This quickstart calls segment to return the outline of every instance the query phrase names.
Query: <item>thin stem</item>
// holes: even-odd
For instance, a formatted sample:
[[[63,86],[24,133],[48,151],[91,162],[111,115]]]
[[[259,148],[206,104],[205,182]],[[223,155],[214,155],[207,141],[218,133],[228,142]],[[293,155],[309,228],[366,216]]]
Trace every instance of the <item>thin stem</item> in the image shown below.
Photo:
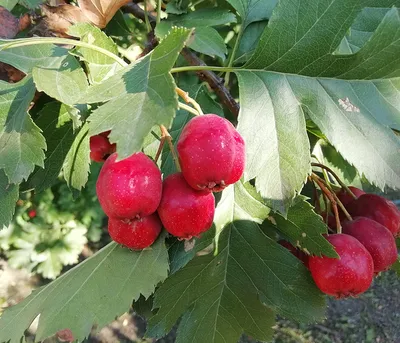
[[[157,26],[160,22],[161,18],[161,12],[162,0],[158,0],[157,3],[157,11],[156,24]]]
[[[192,98],[188,95],[188,93],[178,87],[176,87],[176,93],[185,100],[186,103],[189,103],[193,105],[193,107],[197,110],[200,115],[204,115],[204,114],[199,104]]]
[[[348,187],[338,176],[333,170],[326,166],[322,164],[318,163],[313,163],[310,165],[317,167],[318,167],[329,172],[338,182],[342,188],[344,188],[354,199],[358,199],[357,198],[354,194]]]
[[[148,34],[150,31],[151,33],[152,28],[149,20],[147,8],[147,0],[144,0],[144,12],[145,22]]]
[[[237,36],[233,49],[227,65],[228,68],[232,67],[240,41],[242,37],[243,33],[243,25],[241,25],[240,29]],[[230,72],[229,70],[226,74],[225,79],[225,87],[229,86]]]
[[[197,116],[201,115],[200,114],[198,111],[191,107],[187,105],[180,102],[178,102],[178,104],[179,108],[183,109]]]
[[[160,140],[160,142],[155,158],[155,162],[157,163],[160,156],[162,152],[163,148],[165,144],[165,140],[166,140],[164,136],[162,136]]]
[[[78,46],[90,49],[96,51],[105,55],[113,59],[122,66],[125,67],[128,65],[125,61],[116,55],[109,51],[100,47],[84,42],[76,40],[64,38],[40,37],[36,38],[21,39],[7,40],[4,41],[10,41],[10,42],[0,46],[0,51],[18,47],[35,45],[46,44],[62,44]]]
[[[181,170],[178,157],[176,153],[175,148],[172,142],[172,138],[169,133],[165,126],[161,125],[160,124],[161,133],[164,138],[165,136],[165,140],[167,140],[172,156],[174,162],[177,170],[178,170],[179,173]]]
[[[333,210],[335,217],[336,223],[337,233],[340,234],[342,230],[340,220],[337,204],[331,192],[325,185],[323,180],[315,174],[313,172],[310,177],[313,181],[317,183],[321,190],[328,198],[332,205]]]
[[[237,68],[225,67],[212,66],[208,66],[204,65],[205,66],[197,65],[195,66],[187,66],[172,68],[170,72],[173,73],[183,72],[192,71],[200,71],[207,70],[212,71],[231,72],[232,72],[238,69]]]

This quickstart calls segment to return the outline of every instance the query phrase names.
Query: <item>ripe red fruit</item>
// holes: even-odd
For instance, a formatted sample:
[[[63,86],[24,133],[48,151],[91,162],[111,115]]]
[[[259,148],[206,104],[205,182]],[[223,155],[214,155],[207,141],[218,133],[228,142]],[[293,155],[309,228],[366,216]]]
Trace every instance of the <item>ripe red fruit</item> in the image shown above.
[[[347,221],[343,222],[342,229],[344,233],[353,236],[362,243],[372,256],[374,264],[374,272],[378,273],[387,269],[397,260],[397,249],[395,240],[392,234],[387,228],[371,219],[364,217],[357,217],[352,221]]]
[[[106,161],[101,170],[97,181],[96,188],[97,194],[100,204],[107,216],[116,218],[129,219],[138,218],[150,215],[156,211],[161,199],[162,185],[161,172],[153,161],[143,153],[139,152],[134,154],[129,157],[116,163],[117,153],[112,154]]]
[[[131,249],[140,250],[152,245],[157,238],[161,231],[162,224],[157,214],[155,213],[151,215],[137,219],[125,219],[109,218],[108,229],[110,236],[114,241]]]
[[[110,143],[107,138],[101,135],[97,135],[90,137],[90,159],[96,162],[104,162],[105,160],[115,149]]]
[[[341,298],[352,296],[356,296],[366,291],[369,287],[373,279],[374,269],[373,260],[370,254],[362,244],[354,237],[344,234],[335,234],[327,236],[327,240],[334,246],[336,251],[341,259],[314,256],[309,258],[309,268],[313,278],[318,288],[326,294]]]
[[[343,188],[338,192],[336,194],[337,196],[342,203],[345,207],[354,200],[356,200]],[[358,188],[351,186],[348,187],[357,198],[364,194],[366,194],[364,191]]]
[[[296,257],[308,268],[308,262],[309,256],[305,253],[299,249],[294,247],[292,244],[285,240],[279,240],[278,243],[287,249]]]
[[[181,173],[177,173],[169,176],[164,180],[162,198],[158,209],[158,213],[165,229],[174,236],[184,239],[189,239],[194,236],[198,236],[203,232],[209,229],[212,225],[215,207],[215,200],[213,194],[207,191],[197,191],[190,187]]]
[[[381,224],[391,231],[394,236],[396,237],[400,235],[400,212],[394,203],[380,196],[373,194],[364,194],[357,199],[352,202],[348,205],[347,209],[351,216],[367,217]]]
[[[209,114],[193,118],[184,128],[177,144],[177,149],[182,170],[183,175],[190,186],[198,190],[202,190],[207,189],[214,192],[221,191],[227,186],[236,182],[240,179],[243,173],[245,164],[245,148],[243,139],[233,125],[227,120],[214,114]]]
[[[29,211],[28,214],[29,217],[32,218],[36,217],[37,213],[35,209],[33,209]]]

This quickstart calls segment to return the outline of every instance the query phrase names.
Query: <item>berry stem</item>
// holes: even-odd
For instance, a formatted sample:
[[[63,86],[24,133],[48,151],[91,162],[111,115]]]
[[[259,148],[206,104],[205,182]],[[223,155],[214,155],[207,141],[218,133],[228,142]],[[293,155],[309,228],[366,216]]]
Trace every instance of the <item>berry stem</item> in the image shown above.
[[[176,87],[175,91],[186,103],[191,104],[192,104],[199,114],[202,115],[204,114],[199,104],[192,98],[188,95],[188,92],[186,92],[178,87]]]
[[[333,210],[335,217],[337,232],[339,235],[341,232],[341,226],[340,221],[339,214],[336,201],[333,196],[332,192],[325,186],[325,182],[319,177],[314,173],[312,173],[310,177],[320,188],[323,193],[327,196],[332,205]]]
[[[338,176],[333,170],[326,166],[320,163],[312,163],[311,165],[315,167],[318,167],[329,172],[338,182],[342,188],[344,188],[354,199],[358,199],[357,198],[354,194],[349,188]]]
[[[201,115],[200,114],[198,111],[191,107],[187,105],[180,102],[178,102],[178,105],[180,109],[183,109],[197,116]]]
[[[161,132],[162,136],[162,139],[166,140],[170,149],[172,156],[174,162],[177,170],[178,170],[179,173],[181,170],[178,157],[174,146],[172,142],[172,138],[168,131],[164,125],[160,125]]]
[[[155,158],[155,162],[157,163],[159,158],[161,155],[163,148],[165,144],[165,138],[163,135],[160,140],[160,142]]]

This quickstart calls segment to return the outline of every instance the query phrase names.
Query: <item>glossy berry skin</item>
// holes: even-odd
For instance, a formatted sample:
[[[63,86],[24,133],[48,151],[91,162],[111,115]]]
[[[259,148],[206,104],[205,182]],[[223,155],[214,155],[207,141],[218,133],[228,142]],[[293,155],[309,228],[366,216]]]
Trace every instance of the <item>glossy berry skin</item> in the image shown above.
[[[309,268],[313,278],[317,286],[323,293],[339,298],[343,298],[351,296],[356,296],[364,292],[370,287],[374,273],[374,269],[373,260],[370,254],[362,244],[354,237],[344,234],[335,234],[327,236],[327,240],[334,246],[336,251],[341,259],[314,256],[309,258]]]
[[[112,153],[115,151],[115,146],[111,145],[108,139],[105,137],[101,135],[97,135],[90,137],[90,157],[92,161],[99,162],[104,162],[107,157]]]
[[[377,273],[388,269],[397,259],[397,249],[395,240],[392,234],[387,228],[371,219],[364,217],[357,217],[352,221],[347,221],[343,222],[342,227],[343,233],[353,236],[362,243],[372,256],[374,264],[374,272]]]
[[[141,152],[133,154],[129,157],[116,163],[117,153],[112,154],[106,161],[101,170],[97,181],[96,188],[98,199],[103,210],[110,217],[125,219],[132,219],[147,216],[155,212],[160,202],[162,190],[162,184],[161,173],[156,164],[148,157]]]
[[[288,250],[297,258],[308,268],[308,262],[309,256],[305,253],[299,249],[294,247],[292,244],[285,240],[280,240],[277,242]]]
[[[364,194],[357,199],[352,202],[348,205],[347,209],[351,216],[355,217],[358,216],[363,217],[367,217],[381,224],[387,228],[397,238],[400,234],[400,212],[394,203],[380,196],[373,194]]]
[[[161,231],[162,225],[158,216],[155,212],[153,215],[131,220],[127,219],[123,220],[114,218],[109,218],[108,229],[110,236],[114,241],[131,249],[140,250],[152,245],[159,235]]]
[[[161,201],[158,209],[158,213],[165,229],[171,234],[182,239],[190,239],[197,236],[206,231],[212,226],[215,207],[215,200],[213,194],[207,191],[198,191],[189,186],[180,172],[169,176],[163,181],[163,192]]]
[[[28,216],[31,218],[35,218],[37,214],[36,210],[35,209],[31,209],[28,213]]]
[[[342,203],[345,207],[354,200],[355,200],[346,190],[342,188],[339,192],[336,193],[337,196]],[[361,195],[366,194],[364,191],[358,188],[351,186],[348,187],[357,198],[359,198]]]
[[[245,147],[243,139],[231,123],[227,120],[214,114],[209,114],[193,118],[184,128],[177,144],[177,149],[182,170],[183,175],[190,186],[197,190],[202,190],[207,189],[214,192],[221,191],[227,186],[236,182],[240,179],[243,173],[245,165]]]

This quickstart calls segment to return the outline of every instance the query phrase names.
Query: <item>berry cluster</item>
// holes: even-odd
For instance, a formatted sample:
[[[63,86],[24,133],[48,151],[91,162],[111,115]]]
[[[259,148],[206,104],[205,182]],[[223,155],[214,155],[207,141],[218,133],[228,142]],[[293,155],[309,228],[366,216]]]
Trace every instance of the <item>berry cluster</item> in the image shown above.
[[[284,241],[279,243],[286,247],[308,267],[315,282],[319,289],[326,294],[339,298],[359,295],[364,292],[370,287],[374,275],[386,270],[397,260],[398,254],[395,240],[400,234],[400,212],[393,202],[374,194],[368,194],[355,187],[348,187],[356,197],[356,200],[345,189],[341,189],[336,195],[353,219],[348,219],[341,210],[340,214],[341,224],[343,233],[327,235],[327,239],[334,247],[340,259],[314,256],[310,257],[303,252]],[[324,212],[322,216],[327,219],[328,226],[332,229],[336,228],[335,217]]]
[[[238,181],[243,174],[245,158],[244,141],[231,123],[225,119],[213,114],[194,117],[184,128],[177,144],[177,151],[182,172],[170,175],[162,181],[162,176],[157,164],[142,152],[136,153],[118,162],[116,153],[111,154],[102,167],[96,185],[96,190],[101,207],[109,218],[108,231],[113,240],[132,249],[138,250],[151,246],[160,233],[162,226],[171,234],[181,239],[189,239],[200,235],[212,226],[214,214],[215,200],[212,192],[217,192]]]

